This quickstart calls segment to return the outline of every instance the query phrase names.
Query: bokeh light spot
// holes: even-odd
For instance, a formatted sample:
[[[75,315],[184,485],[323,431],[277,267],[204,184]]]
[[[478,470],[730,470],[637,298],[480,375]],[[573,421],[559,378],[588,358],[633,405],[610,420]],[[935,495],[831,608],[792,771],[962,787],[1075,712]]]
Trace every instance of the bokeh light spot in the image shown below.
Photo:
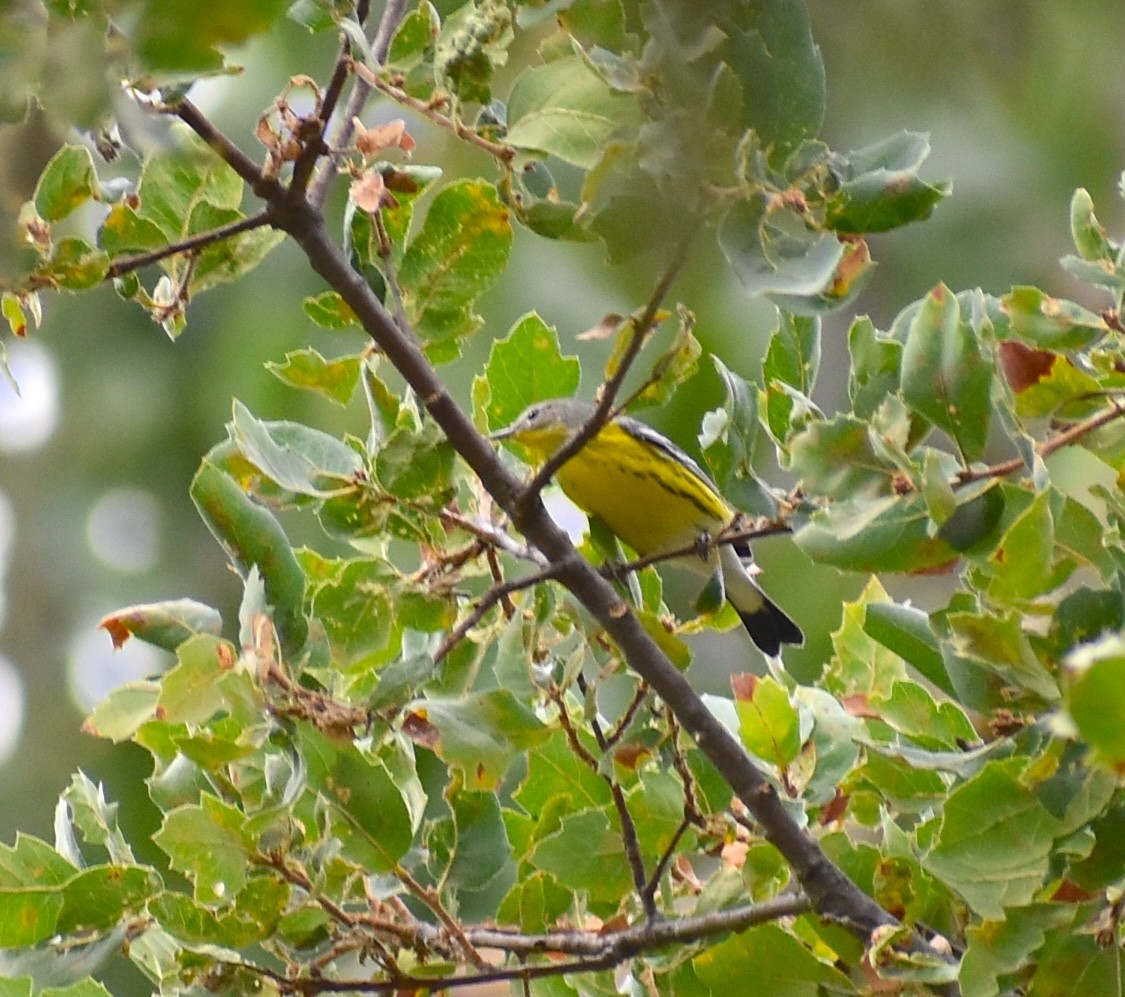
[[[14,754],[19,741],[23,725],[25,710],[25,697],[23,684],[18,671],[6,658],[0,656],[0,765],[5,764]]]
[[[0,378],[0,451],[11,453],[27,452],[43,445],[53,434],[58,424],[59,412],[59,390],[57,369],[53,357],[40,343],[24,340],[15,340],[7,343],[9,369],[19,388],[18,393],[6,378]]]
[[[136,639],[129,640],[119,650],[114,650],[109,635],[97,627],[97,619],[92,619],[78,631],[71,643],[67,663],[68,686],[72,700],[84,713],[88,712],[118,686],[157,675],[164,671],[169,661],[168,656],[157,648]]]
[[[160,505],[151,493],[139,489],[117,488],[106,492],[94,505],[87,520],[87,540],[94,554],[107,565],[122,572],[142,573],[155,565],[159,556],[160,524]]]

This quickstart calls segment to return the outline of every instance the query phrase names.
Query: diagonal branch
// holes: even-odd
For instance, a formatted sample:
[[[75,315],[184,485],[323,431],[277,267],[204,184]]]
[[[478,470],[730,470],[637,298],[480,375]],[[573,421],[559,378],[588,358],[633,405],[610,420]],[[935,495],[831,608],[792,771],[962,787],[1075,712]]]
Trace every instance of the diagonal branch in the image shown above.
[[[369,334],[422,401],[429,414],[520,531],[552,562],[558,580],[586,607],[620,649],[632,668],[652,687],[751,812],[767,839],[783,854],[820,916],[843,925],[866,942],[878,928],[900,923],[855,885],[827,856],[812,837],[791,817],[766,775],[755,766],[739,742],[705,704],[687,680],[669,660],[611,586],[576,549],[564,531],[555,524],[537,496],[525,498],[525,489],[451,395],[415,341],[402,332],[359,273],[354,271],[328,233],[323,217],[306,203],[285,202],[273,205],[275,224],[289,233],[304,251],[312,267],[349,304]],[[915,937],[912,945],[933,955],[938,954],[922,939]]]
[[[255,163],[222,132],[187,98],[183,97],[164,109],[164,113],[174,114],[187,124],[225,163],[231,167],[258,196],[267,201],[281,195],[282,189],[276,180],[267,178],[259,166]]]

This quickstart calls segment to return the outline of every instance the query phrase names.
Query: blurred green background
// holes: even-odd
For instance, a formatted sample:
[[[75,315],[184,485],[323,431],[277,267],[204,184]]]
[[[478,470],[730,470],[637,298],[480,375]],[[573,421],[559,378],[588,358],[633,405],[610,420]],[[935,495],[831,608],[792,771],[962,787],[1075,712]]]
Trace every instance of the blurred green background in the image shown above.
[[[50,838],[54,801],[76,767],[105,782],[128,824],[143,829],[146,811],[131,789],[146,766],[140,756],[80,733],[85,708],[113,683],[150,673],[163,663],[134,642],[115,655],[95,622],[106,612],[132,602],[188,596],[216,605],[233,621],[239,586],[190,503],[187,487],[203,453],[222,437],[235,395],[263,418],[295,418],[335,432],[364,431],[361,405],[342,410],[281,385],[262,365],[309,343],[328,355],[355,349],[362,336],[326,333],[305,319],[299,302],[321,288],[293,247],[282,246],[246,281],[209,292],[190,305],[186,334],[174,344],[141,312],[106,289],[80,297],[46,297],[43,329],[8,347],[22,395],[0,381],[0,795],[0,842],[23,830]],[[1072,287],[1055,263],[1068,249],[1068,202],[1075,186],[1088,187],[1110,231],[1125,229],[1116,183],[1125,161],[1125,75],[1115,71],[1125,37],[1125,12],[1118,1],[962,0],[923,5],[891,0],[811,1],[810,11],[829,77],[825,141],[845,151],[904,129],[930,132],[933,150],[926,178],[953,180],[954,192],[928,223],[870,240],[879,269],[853,310],[827,319],[820,405],[832,411],[844,394],[846,328],[852,313],[867,313],[884,329],[899,310],[938,282],[1001,293],[1014,283],[1034,283],[1098,309],[1104,305]],[[530,308],[558,327],[563,344],[588,360],[583,390],[594,389],[607,346],[573,341],[608,311],[631,311],[648,295],[654,276],[640,268],[608,268],[596,248],[551,244],[519,231],[509,274],[481,303],[489,323],[464,361],[447,368],[457,395],[467,402],[472,374],[494,339]],[[243,76],[216,80],[193,97],[253,155],[252,125],[292,72],[324,77],[336,43],[288,24],[233,58],[247,67]],[[745,298],[717,256],[699,255],[672,292],[697,313],[697,333],[706,347],[746,377],[754,378],[770,323],[770,308]],[[797,674],[816,674],[844,600],[866,581],[810,566],[782,539],[760,545],[767,588],[810,632],[809,645],[792,660]],[[60,141],[75,138],[39,115],[26,124],[0,127],[0,208],[8,218],[31,194],[38,171]],[[699,413],[720,401],[714,377],[700,377],[666,411],[644,416],[692,447]],[[489,165],[415,122],[416,162],[488,171]],[[925,605],[938,605],[949,581],[891,579],[888,587]],[[131,125],[144,141],[159,141],[161,123],[138,118]],[[373,102],[366,121],[401,116],[395,108]],[[82,97],[82,73],[52,81]],[[510,72],[529,53],[516,47]]]

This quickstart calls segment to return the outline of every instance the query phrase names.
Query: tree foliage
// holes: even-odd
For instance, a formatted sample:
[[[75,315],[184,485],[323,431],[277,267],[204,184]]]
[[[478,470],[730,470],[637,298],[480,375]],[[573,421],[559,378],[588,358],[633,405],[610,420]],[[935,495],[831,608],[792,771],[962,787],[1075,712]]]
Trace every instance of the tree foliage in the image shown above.
[[[368,23],[367,4],[310,0],[200,13],[196,4],[48,3],[49,26],[105,40],[105,78],[126,78],[128,99],[176,126],[132,174],[75,143],[57,151],[20,218],[26,248],[2,298],[11,333],[26,336],[48,291],[87,292],[108,282],[174,337],[184,332],[195,295],[241,277],[288,236],[328,286],[302,306],[318,327],[363,327],[372,345],[332,358],[310,345],[270,366],[285,383],[342,404],[361,391],[369,418],[356,437],[259,417],[236,399],[227,436],[203,456],[190,496],[245,585],[237,621],[191,599],[131,606],[102,621],[115,644],[136,638],[175,652],[167,674],[115,690],[86,721],[89,732],[148,751],[161,867],[139,860],[104,790],[80,772],[59,799],[53,844],[24,835],[0,851],[0,993],[105,991],[86,977],[122,948],[158,992],[384,992],[510,979],[518,992],[713,994],[750,975],[773,993],[855,993],[898,987],[987,996],[1021,985],[1036,993],[1110,992],[1116,977],[1124,748],[1121,387],[1125,250],[1104,231],[1084,190],[1074,194],[1067,271],[1101,297],[1100,313],[1028,286],[1000,295],[938,286],[881,330],[863,316],[850,325],[847,406],[827,413],[816,402],[822,314],[851,302],[872,270],[865,236],[924,219],[948,189],[921,178],[927,139],[904,133],[844,154],[819,142],[825,72],[801,0],[726,0],[700,8],[680,0],[575,0],[550,6],[482,0],[452,10],[388,1]],[[844,614],[816,682],[799,683],[775,660],[759,675],[739,665],[728,697],[698,697],[684,677],[700,629],[731,626],[725,611],[680,620],[667,609],[655,558],[623,565],[595,529],[578,554],[539,501],[551,468],[532,476],[484,439],[532,401],[575,393],[581,369],[558,333],[533,312],[493,338],[464,411],[440,373],[483,328],[476,302],[509,265],[515,225],[548,240],[596,242],[610,258],[656,275],[648,298],[590,333],[611,341],[592,433],[614,410],[663,404],[705,364],[717,369],[727,397],[700,426],[701,455],[746,520],[712,543],[785,532],[812,560],[871,577]],[[253,156],[191,103],[189,82],[228,67],[225,49],[288,18],[341,39],[333,67],[301,66],[258,124]],[[684,260],[710,240],[750,293],[774,302],[778,321],[753,385],[695,340],[690,300],[664,311]],[[957,580],[946,606],[930,614],[889,596],[879,575],[943,571]],[[479,155],[476,174],[408,159],[419,129],[442,130]],[[297,511],[323,528],[323,545],[293,547],[286,526]],[[374,93],[412,121],[365,125],[357,117]],[[750,463],[772,450],[794,487],[772,486]],[[338,217],[324,205],[340,177],[350,195]],[[1081,480],[1057,462],[1062,451],[1083,453]]]

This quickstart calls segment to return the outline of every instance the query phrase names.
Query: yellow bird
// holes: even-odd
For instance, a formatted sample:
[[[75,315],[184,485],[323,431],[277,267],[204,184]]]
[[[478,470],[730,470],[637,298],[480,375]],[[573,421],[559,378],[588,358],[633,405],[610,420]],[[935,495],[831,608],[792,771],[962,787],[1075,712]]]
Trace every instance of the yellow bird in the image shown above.
[[[731,524],[737,514],[703,470],[670,440],[636,419],[621,416],[609,422],[557,471],[556,478],[564,493],[586,513],[603,521],[612,533],[641,556],[687,547],[706,537],[714,537]],[[803,633],[789,617],[763,594],[746,568],[752,558],[748,545],[723,544],[706,555],[679,558],[675,562],[711,578],[720,572],[726,598],[736,610],[754,643],[767,655],[776,656],[783,644],[802,645]],[[547,460],[587,423],[595,410],[593,404],[575,399],[555,399],[530,405],[511,425],[492,435],[493,440],[513,439],[540,462]]]

